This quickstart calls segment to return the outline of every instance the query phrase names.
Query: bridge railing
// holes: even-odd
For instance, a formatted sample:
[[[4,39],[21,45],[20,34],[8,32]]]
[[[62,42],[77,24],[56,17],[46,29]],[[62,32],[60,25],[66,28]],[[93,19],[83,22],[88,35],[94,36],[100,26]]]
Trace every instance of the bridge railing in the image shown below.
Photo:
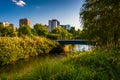
[[[76,40],[54,40],[52,41],[56,41],[60,43],[61,44],[75,44],[88,45],[95,45],[95,43],[87,40],[78,39]]]

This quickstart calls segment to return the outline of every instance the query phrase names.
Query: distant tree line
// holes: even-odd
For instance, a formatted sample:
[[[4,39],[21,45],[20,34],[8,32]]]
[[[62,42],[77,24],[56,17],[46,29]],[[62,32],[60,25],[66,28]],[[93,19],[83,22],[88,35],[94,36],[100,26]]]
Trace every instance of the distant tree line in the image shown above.
[[[5,26],[0,25],[0,37],[5,37],[6,36],[11,37],[20,36],[18,37],[26,35],[29,36],[41,36],[46,37],[50,39],[56,40],[60,39],[58,40],[63,39],[63,40],[70,39],[80,39],[81,37],[81,32],[83,31],[79,30],[75,30],[74,26],[73,28],[72,26],[70,30],[67,30],[63,28],[59,27],[55,28],[50,32],[48,30],[46,26],[41,24],[35,24],[32,29],[30,26],[24,25],[21,26],[15,31],[14,32],[13,27],[9,26],[5,27]]]
[[[6,27],[2,25],[0,25],[0,37],[9,36],[15,36],[16,34],[16,32],[14,32],[13,27],[9,26]]]

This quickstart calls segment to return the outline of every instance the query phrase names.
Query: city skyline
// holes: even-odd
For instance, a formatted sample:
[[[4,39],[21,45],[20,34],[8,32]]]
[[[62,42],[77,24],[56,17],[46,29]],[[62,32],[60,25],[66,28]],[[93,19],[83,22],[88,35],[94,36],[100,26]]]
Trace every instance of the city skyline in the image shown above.
[[[0,11],[0,22],[7,21],[14,24],[17,27],[19,27],[19,19],[24,18],[29,18],[31,20],[32,24],[31,26],[32,26],[37,23],[46,24],[48,24],[48,20],[54,19],[58,19],[61,23],[62,24],[69,24],[76,27],[77,29],[80,28],[79,15],[80,9],[82,5],[83,1],[79,0],[34,0],[36,1],[30,0],[5,0],[0,3],[1,7],[0,8],[1,13]]]

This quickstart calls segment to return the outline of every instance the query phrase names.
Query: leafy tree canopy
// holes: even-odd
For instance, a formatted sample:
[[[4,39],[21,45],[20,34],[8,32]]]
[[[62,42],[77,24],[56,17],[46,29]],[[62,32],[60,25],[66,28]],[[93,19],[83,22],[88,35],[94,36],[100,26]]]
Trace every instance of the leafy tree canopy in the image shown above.
[[[106,45],[108,42],[108,44],[113,43],[116,45],[119,43],[120,33],[120,21],[119,23],[120,19],[120,0],[85,0],[85,1],[82,8],[80,15],[81,16],[84,27],[84,29],[83,30],[85,34],[84,34],[87,39],[93,40]]]
[[[8,36],[12,36],[12,35],[14,31],[13,32],[13,27],[9,26],[6,26],[0,25],[0,35],[1,37]]]
[[[35,23],[34,28],[38,36],[45,36],[46,37],[48,33],[47,27],[41,24],[36,24]]]
[[[31,28],[30,27],[26,25],[22,25],[19,29],[18,32],[19,36],[26,35],[31,36],[32,35]]]
[[[68,31],[63,28],[59,27],[57,27],[53,29],[51,33],[58,34],[60,35],[60,38],[58,39],[72,39],[72,34],[68,32]]]

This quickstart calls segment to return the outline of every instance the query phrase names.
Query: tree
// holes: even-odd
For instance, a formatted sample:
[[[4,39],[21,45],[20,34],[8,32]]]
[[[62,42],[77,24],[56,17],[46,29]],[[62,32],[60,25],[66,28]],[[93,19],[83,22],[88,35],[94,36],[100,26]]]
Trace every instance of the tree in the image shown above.
[[[105,45],[109,43],[110,44],[111,42],[115,44],[115,47],[118,43],[119,45],[120,31],[120,26],[119,28],[120,24],[119,22],[120,18],[120,8],[119,10],[120,5],[120,1],[118,0],[85,0],[85,4],[84,2],[83,6],[80,16],[81,16],[84,27],[83,30],[85,34],[87,39],[96,41],[100,44],[101,42],[102,46],[104,43]]]
[[[83,39],[82,35],[83,31],[79,29],[76,31],[76,39]]]
[[[68,32],[68,31],[63,28],[59,27],[55,28],[54,28],[51,33],[60,35],[57,37],[60,37],[56,39],[71,39],[72,38],[72,34]]]
[[[22,25],[18,30],[18,35],[21,36],[23,35],[32,36],[31,28],[30,27],[26,25]]]
[[[35,29],[31,29],[32,34],[36,36],[37,36],[37,33]]]
[[[71,27],[70,31],[69,32],[73,35],[73,39],[77,38],[76,37],[76,33],[77,35],[75,28],[76,27]]]
[[[1,25],[0,26],[0,35],[1,37],[8,36],[12,36],[13,32],[14,32],[12,27],[10,26],[6,26],[8,27]]]
[[[42,36],[46,37],[48,33],[48,31],[46,27],[47,26],[45,26],[41,24],[36,24],[35,23],[34,28],[38,36]]]
[[[0,36],[1,38],[3,34],[2,33],[4,27],[1,25],[0,26]]]
[[[71,27],[70,31],[69,32],[73,34],[76,32],[75,27]]]
[[[50,33],[47,35],[47,38],[54,40],[56,40],[60,39],[60,34]]]

